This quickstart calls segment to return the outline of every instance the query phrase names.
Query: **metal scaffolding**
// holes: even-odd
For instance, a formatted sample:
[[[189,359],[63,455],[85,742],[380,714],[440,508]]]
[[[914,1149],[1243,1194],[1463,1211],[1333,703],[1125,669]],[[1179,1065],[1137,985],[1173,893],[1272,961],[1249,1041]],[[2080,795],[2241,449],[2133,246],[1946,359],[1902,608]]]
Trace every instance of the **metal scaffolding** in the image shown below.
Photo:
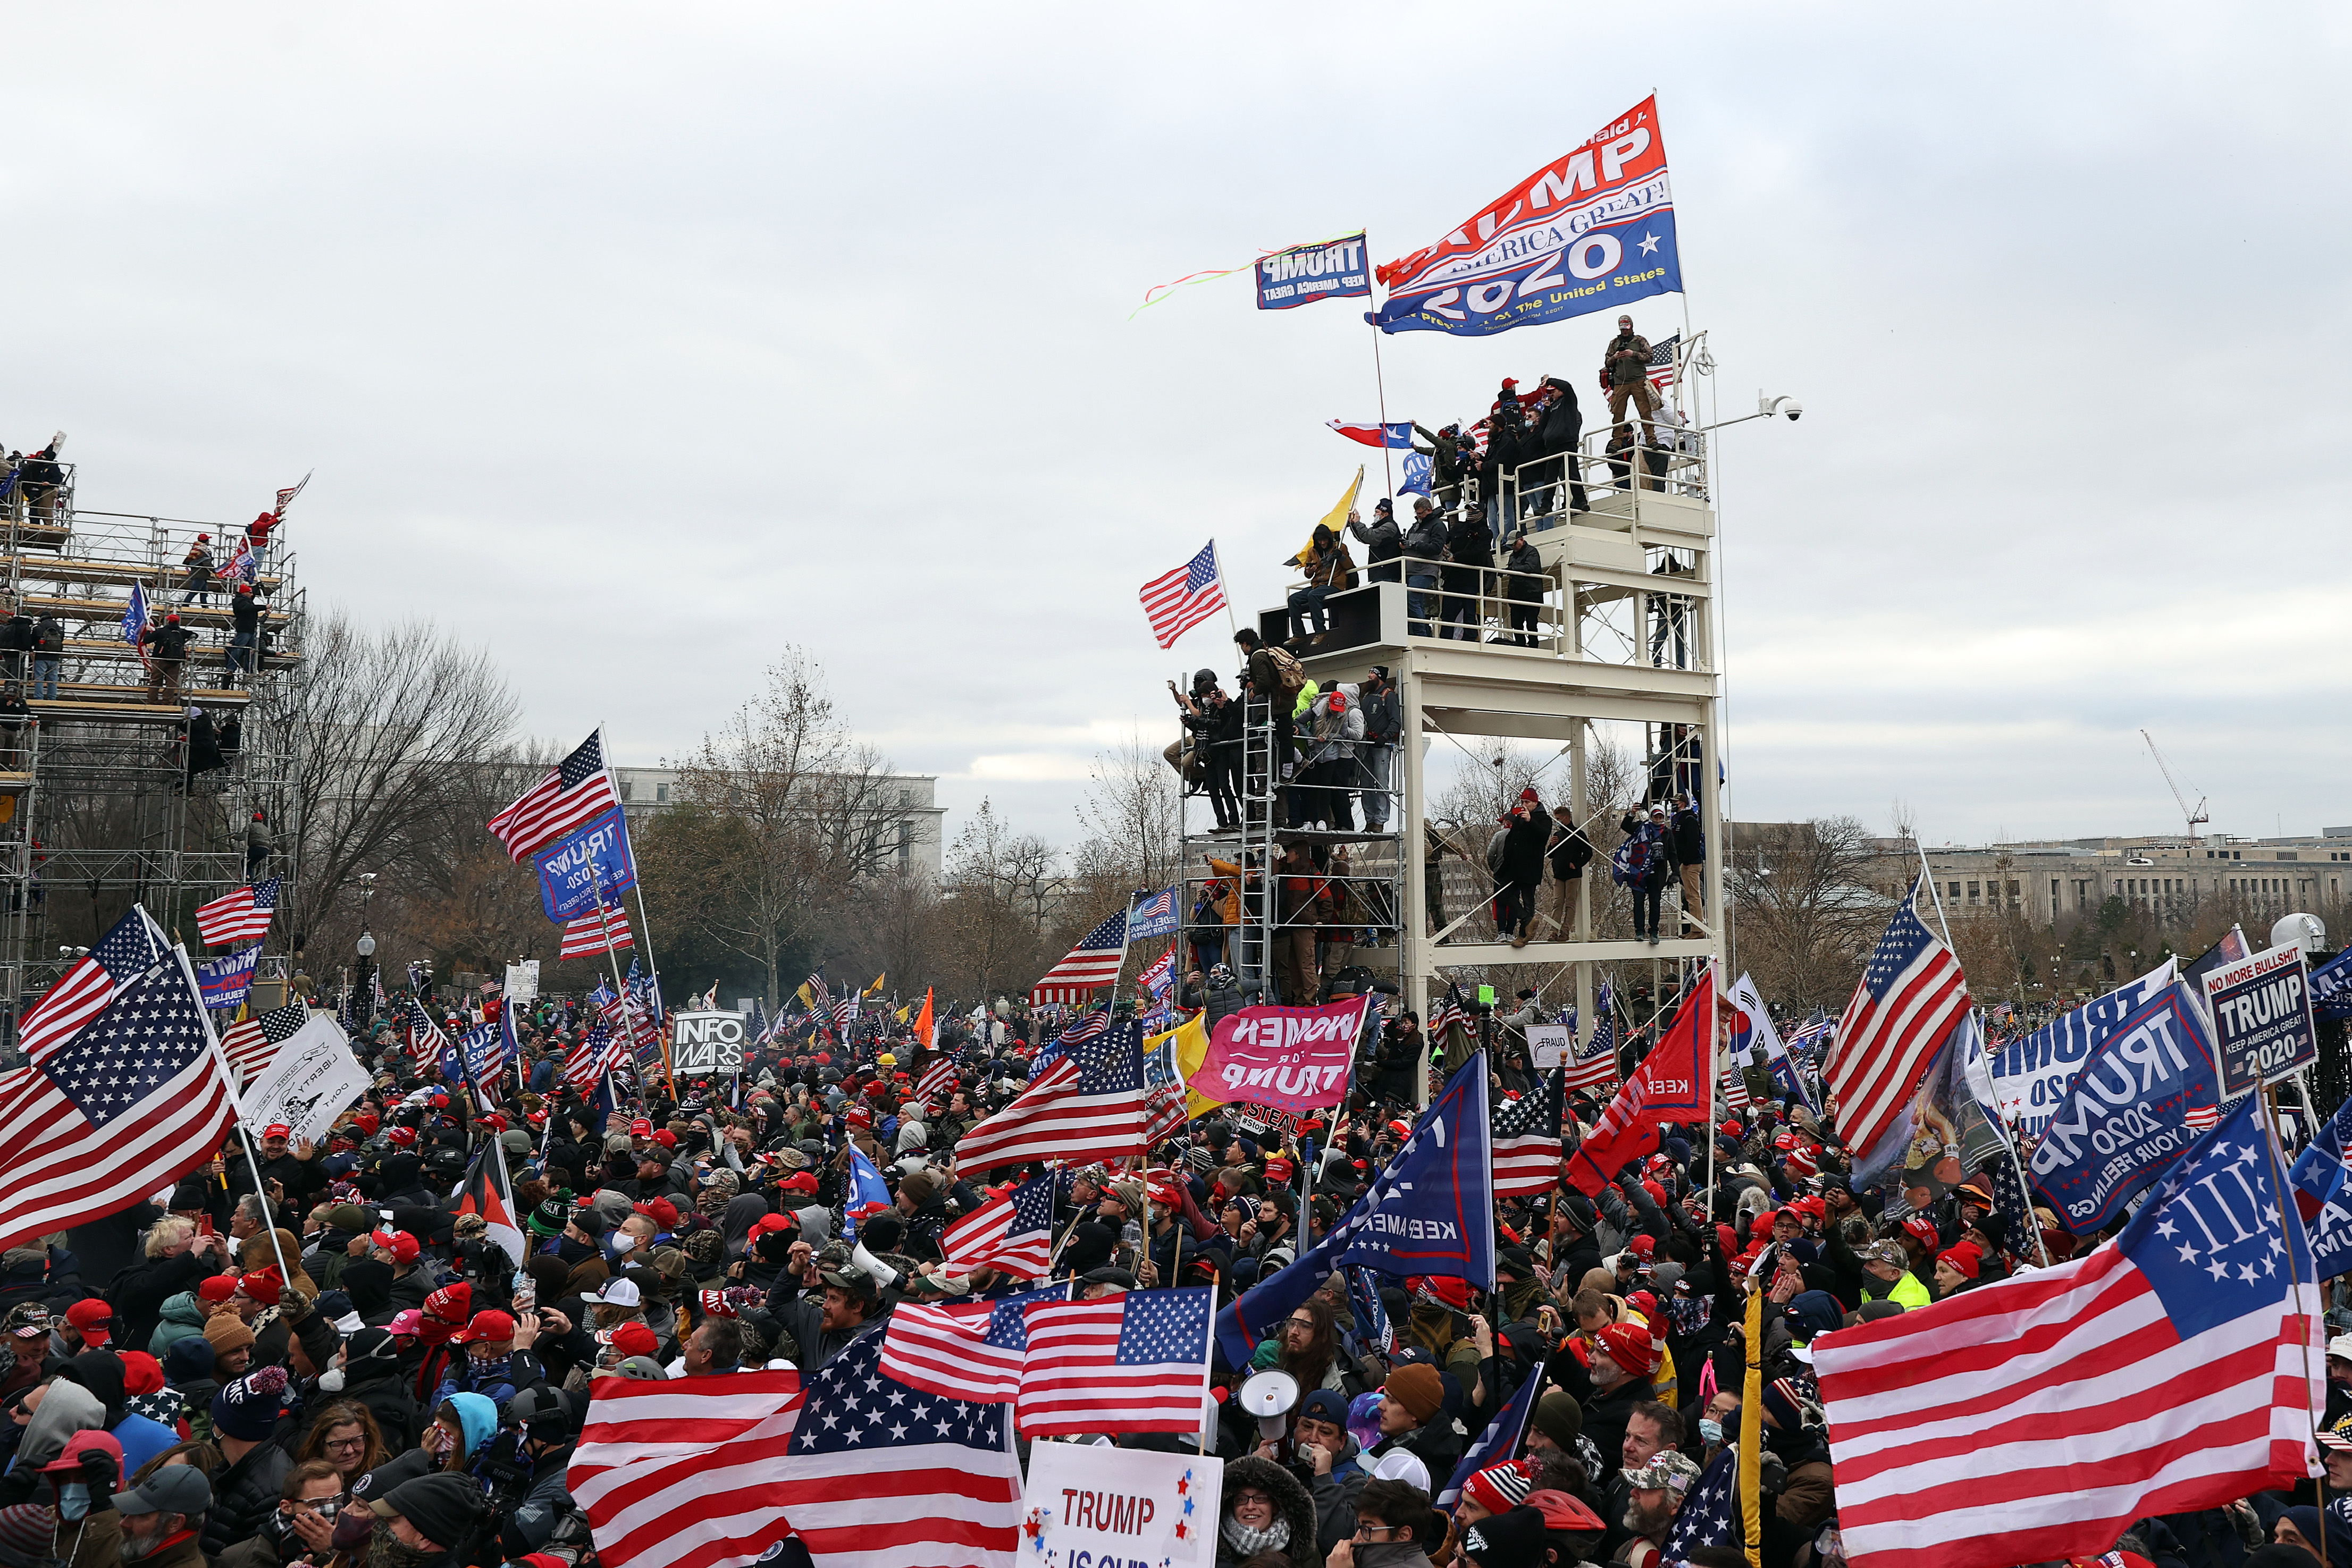
[[[241,527],[78,507],[76,465],[60,465],[61,483],[27,494],[20,484],[0,497],[0,591],[14,614],[59,622],[64,643],[57,655],[0,650],[7,696],[25,695],[33,723],[11,725],[0,710],[0,1049],[13,1059],[16,1023],[27,1005],[136,902],[201,955],[194,908],[247,882],[247,825],[260,810],[276,850],[253,875],[279,878],[278,919],[266,939],[254,1000],[283,999],[297,881],[296,716],[303,704],[306,604],[292,556],[274,538],[258,553],[253,583],[261,622],[256,649],[232,650],[231,588],[216,581],[208,592],[190,587],[184,558],[199,533],[225,569]],[[130,613],[136,599],[158,625],[173,612],[194,635],[176,689],[152,677]]]

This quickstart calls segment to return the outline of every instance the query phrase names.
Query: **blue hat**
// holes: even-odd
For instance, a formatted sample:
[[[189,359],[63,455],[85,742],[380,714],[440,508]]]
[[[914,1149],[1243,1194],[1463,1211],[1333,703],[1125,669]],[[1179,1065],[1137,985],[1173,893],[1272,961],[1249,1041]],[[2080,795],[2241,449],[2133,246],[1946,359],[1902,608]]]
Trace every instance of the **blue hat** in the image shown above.
[[[1347,1397],[1340,1392],[1326,1387],[1319,1387],[1308,1393],[1301,1402],[1298,1410],[1299,1418],[1317,1420],[1345,1427],[1349,1413]]]

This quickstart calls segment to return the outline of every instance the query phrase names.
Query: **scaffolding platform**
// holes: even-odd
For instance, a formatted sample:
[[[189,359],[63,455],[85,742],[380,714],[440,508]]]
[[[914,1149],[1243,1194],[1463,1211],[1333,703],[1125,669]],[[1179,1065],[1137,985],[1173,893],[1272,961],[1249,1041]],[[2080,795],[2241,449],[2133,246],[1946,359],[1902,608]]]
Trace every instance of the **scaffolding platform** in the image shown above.
[[[236,675],[226,665],[233,583],[205,605],[181,605],[184,554],[197,532],[210,534],[216,558],[226,563],[242,529],[223,523],[80,507],[76,465],[60,465],[62,482],[40,486],[0,482],[0,596],[29,616],[49,612],[68,625],[55,674],[58,696],[26,702],[36,721],[0,750],[0,1060],[14,1060],[16,1022],[43,990],[136,902],[203,956],[194,910],[247,882],[246,826],[260,810],[279,847],[253,875],[279,877],[282,919],[264,939],[259,970],[284,982],[299,883],[297,776],[299,737],[291,727],[309,673],[301,651],[308,610],[294,556],[274,538],[255,567],[266,648],[245,655],[254,668]],[[135,591],[142,592],[152,624],[175,612],[194,633],[176,687],[164,701],[149,701],[147,664],[121,631]],[[12,684],[36,674],[32,655],[3,653],[0,673]]]
[[[1711,758],[1720,756],[1716,528],[1703,445],[1676,432],[1628,463],[1625,438],[1603,426],[1579,454],[1531,463],[1505,479],[1490,503],[1472,482],[1439,497],[1449,525],[1486,528],[1497,565],[1482,567],[1403,557],[1375,569],[1360,562],[1360,586],[1323,597],[1324,631],[1301,631],[1315,610],[1297,601],[1261,612],[1255,627],[1265,643],[1288,646],[1322,691],[1385,667],[1398,690],[1402,742],[1360,772],[1392,797],[1387,821],[1408,831],[1382,834],[1356,873],[1375,873],[1389,902],[1379,922],[1349,918],[1398,980],[1404,1006],[1426,1019],[1432,992],[1510,967],[1564,966],[1575,975],[1580,1037],[1591,1035],[1595,968],[1643,963],[1687,968],[1722,956],[1722,817]],[[1613,894],[1603,853],[1578,883],[1565,931],[1553,926],[1549,871],[1524,945],[1500,939],[1490,920],[1497,889],[1482,859],[1463,873],[1479,889],[1465,912],[1445,895],[1447,921],[1432,910],[1424,766],[1429,747],[1497,737],[1556,742],[1570,760],[1567,798],[1589,839],[1601,816],[1688,791],[1699,811],[1706,844],[1699,907],[1685,915],[1673,887],[1664,895],[1664,919],[1684,933],[1653,941],[1628,936],[1622,912],[1595,907]],[[1592,803],[1587,754],[1594,725],[1639,726],[1643,740],[1634,800]],[[1196,890],[1202,852],[1234,862],[1237,843],[1268,856],[1293,839],[1318,847],[1369,835],[1276,829],[1259,836],[1187,831],[1188,877]],[[1259,902],[1244,907],[1237,973],[1255,979],[1281,935]],[[1536,555],[1536,570],[1514,572],[1505,564],[1522,528]],[[1456,850],[1483,850],[1492,822],[1457,827]],[[1255,721],[1245,727],[1245,747],[1263,745]]]

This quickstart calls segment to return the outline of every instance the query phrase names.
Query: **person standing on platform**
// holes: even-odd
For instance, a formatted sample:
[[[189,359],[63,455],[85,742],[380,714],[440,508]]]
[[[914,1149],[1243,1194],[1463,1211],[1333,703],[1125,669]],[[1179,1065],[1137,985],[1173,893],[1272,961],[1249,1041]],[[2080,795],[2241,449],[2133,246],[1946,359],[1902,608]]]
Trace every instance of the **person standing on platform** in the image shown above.
[[[1507,939],[1514,947],[1524,947],[1528,942],[1545,862],[1544,853],[1550,833],[1550,822],[1533,788],[1524,788],[1507,818],[1499,873],[1502,889],[1498,905],[1498,938]]]
[[[34,684],[32,695],[35,700],[58,700],[58,678],[65,640],[63,625],[53,612],[45,610],[35,623],[32,637]]]
[[[1366,831],[1377,833],[1386,831],[1390,813],[1390,768],[1392,750],[1401,731],[1401,699],[1385,666],[1374,666],[1360,689],[1364,729],[1362,744],[1358,747],[1358,771]]]
[[[1444,596],[1440,613],[1440,636],[1479,643],[1483,628],[1482,598],[1486,573],[1494,567],[1493,537],[1485,520],[1475,511],[1466,509],[1457,514],[1447,536],[1447,550],[1452,563],[1444,568]],[[1457,619],[1462,624],[1458,633],[1454,628]]]
[[[184,559],[183,604],[201,602],[209,608],[213,590],[216,585],[216,559],[210,547],[209,533],[198,533]]]
[[[1651,349],[1647,340],[1635,333],[1630,314],[1618,318],[1618,334],[1605,348],[1600,382],[1608,395],[1612,421],[1622,430],[1625,428],[1624,411],[1629,400],[1639,410],[1644,428],[1643,445],[1648,444],[1651,417],[1656,410],[1655,394],[1647,378]]]
[[[1540,558],[1521,523],[1507,564],[1510,574],[1506,580],[1507,610],[1512,642],[1520,648],[1533,648],[1538,644],[1537,627],[1542,607],[1546,582]]]
[[[1414,524],[1404,540],[1404,549],[1410,634],[1432,636],[1431,615],[1435,591],[1440,585],[1447,536],[1444,518],[1427,497],[1415,497]]]
[[[260,612],[250,584],[238,584],[231,600],[232,636],[224,651],[226,668],[236,675],[258,669],[257,649]]]
[[[1685,928],[1706,915],[1703,881],[1705,841],[1703,823],[1688,792],[1677,792],[1669,826],[1670,857],[1677,869],[1681,886],[1681,917],[1677,924]]]
[[[1627,839],[1620,850],[1624,882],[1633,894],[1635,939],[1658,944],[1663,888],[1668,873],[1667,820],[1663,807],[1653,807],[1646,817],[1638,805],[1626,814],[1620,825]]]
[[[141,645],[150,650],[146,701],[151,704],[162,703],[167,695],[176,704],[182,672],[192,633],[180,624],[178,612],[170,612],[160,626],[152,625],[142,632]]]
[[[1390,498],[1382,497],[1374,504],[1375,519],[1368,529],[1351,511],[1348,526],[1349,534],[1367,548],[1366,567],[1370,582],[1398,582],[1403,580],[1399,560],[1403,549],[1402,536]]]

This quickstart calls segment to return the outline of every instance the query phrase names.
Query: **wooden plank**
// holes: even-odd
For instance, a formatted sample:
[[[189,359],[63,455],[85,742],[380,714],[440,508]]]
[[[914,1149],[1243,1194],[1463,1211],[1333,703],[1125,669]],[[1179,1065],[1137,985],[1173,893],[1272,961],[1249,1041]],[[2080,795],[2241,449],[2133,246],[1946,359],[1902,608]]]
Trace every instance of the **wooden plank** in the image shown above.
[[[123,586],[137,584],[178,591],[177,583],[184,575],[184,568],[174,563],[162,568],[48,556],[36,557],[20,553],[0,555],[0,563],[14,568],[19,576],[39,581],[69,581]],[[273,589],[282,580],[275,575],[259,578],[259,587]]]
[[[125,601],[26,594],[19,600],[19,609],[35,617],[45,610],[63,620],[120,622],[125,612]],[[160,625],[163,614],[176,613],[184,626],[226,627],[232,622],[228,609],[199,606],[158,606],[156,621]],[[285,611],[267,610],[262,612],[263,621],[275,627],[285,626],[291,619]]]

